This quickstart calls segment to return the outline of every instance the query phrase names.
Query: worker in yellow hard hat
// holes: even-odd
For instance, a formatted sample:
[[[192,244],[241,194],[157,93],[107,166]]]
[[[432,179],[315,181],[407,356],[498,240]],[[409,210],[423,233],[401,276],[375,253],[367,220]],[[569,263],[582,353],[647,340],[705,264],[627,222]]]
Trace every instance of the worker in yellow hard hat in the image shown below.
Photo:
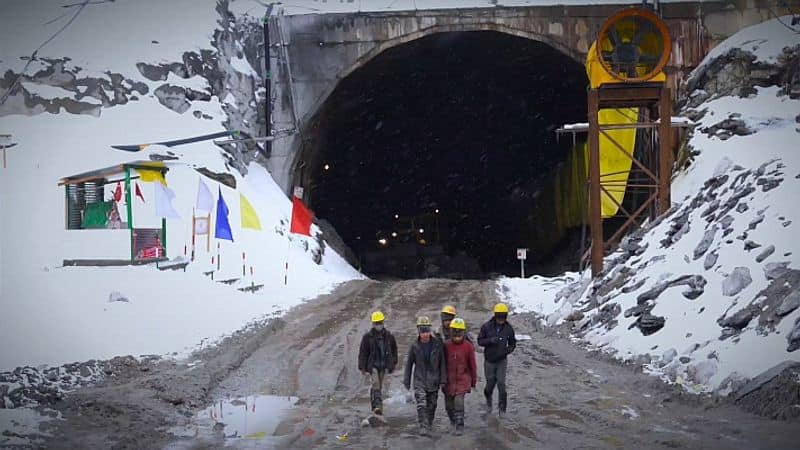
[[[359,350],[358,363],[359,370],[371,377],[371,389],[370,394],[372,411],[376,414],[382,414],[382,390],[385,374],[394,372],[398,359],[397,347],[395,337],[384,327],[385,315],[380,311],[375,311],[371,315],[372,328],[363,336]]]
[[[508,305],[498,302],[493,308],[494,316],[482,326],[478,338],[478,345],[484,347],[484,368],[486,383],[484,394],[486,399],[487,413],[492,413],[492,397],[495,386],[497,386],[499,395],[498,402],[498,411],[501,416],[505,414],[507,406],[506,375],[507,371],[507,355],[513,352],[516,346],[516,340],[513,328],[507,319],[509,311]]]
[[[466,325],[464,319],[456,317],[450,322],[451,334],[451,339],[445,343],[447,382],[444,388],[445,398],[445,407],[452,426],[454,426],[456,435],[462,434],[464,425],[465,414],[464,399],[466,394],[476,387],[477,381],[477,370],[474,346],[463,338],[466,332]]]
[[[456,310],[454,306],[450,305],[445,305],[442,309],[440,314],[441,320],[441,327],[440,331],[436,333],[436,336],[444,341],[450,340],[451,335],[451,330],[450,326],[451,322],[456,316]],[[473,341],[468,333],[465,332],[464,339],[472,343]]]
[[[437,405],[438,395],[438,390],[446,384],[446,360],[442,340],[432,335],[432,324],[428,316],[420,316],[417,320],[417,326],[418,338],[414,341],[409,350],[405,367],[403,384],[407,389],[411,390],[412,374],[413,370],[413,386],[420,431],[421,435],[428,435],[431,431]]]

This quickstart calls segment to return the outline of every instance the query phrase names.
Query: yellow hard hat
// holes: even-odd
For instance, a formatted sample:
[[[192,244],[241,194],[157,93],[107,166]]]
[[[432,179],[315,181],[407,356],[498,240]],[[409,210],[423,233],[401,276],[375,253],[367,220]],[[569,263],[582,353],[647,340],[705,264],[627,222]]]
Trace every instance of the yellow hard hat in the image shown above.
[[[494,307],[494,313],[508,313],[509,311],[508,307],[506,304],[502,303],[497,303]]]
[[[449,305],[446,305],[442,308],[441,313],[451,314],[452,315],[456,315],[456,310],[453,306]]]
[[[465,321],[461,318],[455,318],[451,321],[450,326],[450,328],[453,329],[462,330],[466,330],[466,326]]]
[[[427,316],[419,316],[417,319],[417,323],[416,323],[418,327],[423,326],[432,326],[431,319]]]
[[[385,318],[384,314],[380,311],[376,311],[371,314],[371,320],[373,323],[376,322],[382,322],[386,319]]]

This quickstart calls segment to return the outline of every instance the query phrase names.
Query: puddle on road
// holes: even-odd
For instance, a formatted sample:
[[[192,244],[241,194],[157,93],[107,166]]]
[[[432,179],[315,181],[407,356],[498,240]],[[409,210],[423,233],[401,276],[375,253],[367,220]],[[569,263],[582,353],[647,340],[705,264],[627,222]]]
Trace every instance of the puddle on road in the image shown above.
[[[298,399],[294,397],[283,397],[268,395],[255,395],[226,400],[221,400],[198,413],[198,421],[205,421],[210,420],[213,425],[213,429],[222,431],[226,439],[264,439],[274,434],[287,411],[294,406]]]

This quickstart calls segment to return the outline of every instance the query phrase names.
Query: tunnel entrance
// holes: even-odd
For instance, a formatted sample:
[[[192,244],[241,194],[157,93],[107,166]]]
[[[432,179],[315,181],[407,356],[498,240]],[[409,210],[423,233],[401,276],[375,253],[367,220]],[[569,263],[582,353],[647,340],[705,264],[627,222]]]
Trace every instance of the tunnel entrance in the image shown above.
[[[311,121],[294,177],[306,188],[306,198],[319,217],[332,225],[352,252],[353,262],[371,276],[479,278],[501,273],[511,275],[520,273],[515,248],[529,247],[527,273],[555,273],[576,266],[580,235],[573,223],[563,220],[563,193],[554,177],[574,153],[571,142],[557,142],[554,130],[563,123],[586,122],[586,77],[583,65],[545,43],[492,31],[436,33],[386,50],[343,79]],[[578,175],[565,183],[585,182],[585,176]]]

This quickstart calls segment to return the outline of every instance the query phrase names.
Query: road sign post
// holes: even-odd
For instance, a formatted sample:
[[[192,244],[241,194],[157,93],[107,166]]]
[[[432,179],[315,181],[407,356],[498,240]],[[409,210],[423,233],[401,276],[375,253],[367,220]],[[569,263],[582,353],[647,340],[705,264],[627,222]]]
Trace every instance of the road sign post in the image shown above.
[[[524,264],[527,254],[527,248],[518,248],[517,251],[517,257],[520,261],[521,273],[521,278],[525,278]]]

